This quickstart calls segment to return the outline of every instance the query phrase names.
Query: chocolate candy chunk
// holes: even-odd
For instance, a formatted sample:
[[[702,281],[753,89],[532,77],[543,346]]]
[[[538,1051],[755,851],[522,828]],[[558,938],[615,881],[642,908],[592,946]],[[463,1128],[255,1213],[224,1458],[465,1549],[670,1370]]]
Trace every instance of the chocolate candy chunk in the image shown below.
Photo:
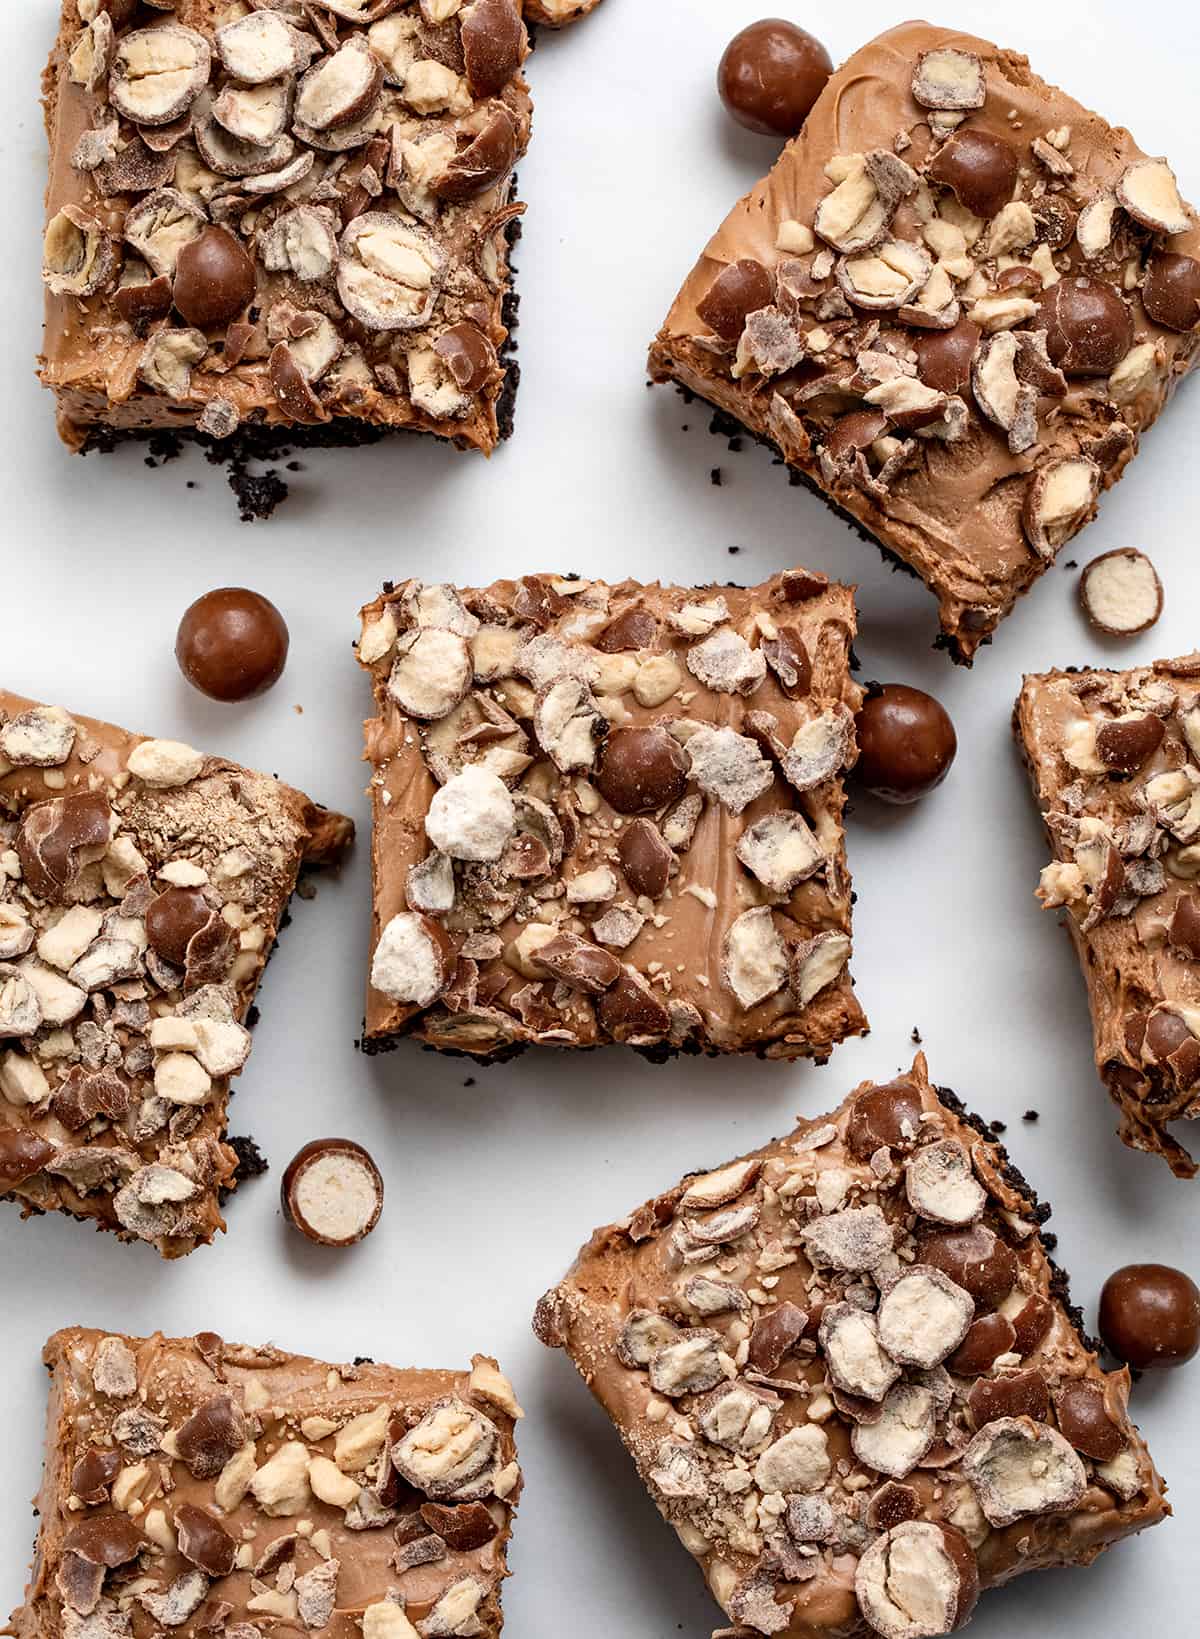
[[[281,1184],[281,1200],[286,1220],[308,1239],[323,1246],[344,1247],[359,1243],[374,1229],[382,1212],[384,1193],[383,1178],[369,1153],[361,1146],[346,1139],[320,1139],[305,1145],[288,1165]]]
[[[723,105],[737,122],[752,131],[784,137],[794,136],[801,128],[832,73],[833,64],[824,46],[809,32],[781,19],[772,18],[751,24],[736,35],[724,51],[718,69],[718,90]]]
[[[1163,1264],[1132,1264],[1115,1271],[1105,1283],[1100,1300],[1099,1327],[1106,1345],[1118,1359],[1139,1370],[1170,1368],[1184,1364],[1200,1353],[1200,1287],[1184,1272]]]
[[[263,693],[277,682],[285,667],[289,644],[288,628],[278,609],[268,599],[246,588],[219,588],[196,600],[183,615],[176,638],[176,658],[186,679],[208,697],[227,702],[244,700]]]

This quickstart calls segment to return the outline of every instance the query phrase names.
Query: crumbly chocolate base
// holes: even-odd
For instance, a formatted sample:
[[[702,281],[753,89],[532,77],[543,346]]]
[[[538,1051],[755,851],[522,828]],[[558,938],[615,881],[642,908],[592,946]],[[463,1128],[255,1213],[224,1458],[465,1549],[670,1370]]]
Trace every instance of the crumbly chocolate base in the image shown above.
[[[710,1172],[695,1173],[591,1237],[568,1274],[538,1305],[533,1329],[544,1345],[563,1349],[612,1421],[660,1513],[675,1529],[737,1633],[801,1639],[899,1631],[887,1622],[888,1555],[899,1544],[896,1605],[933,1609],[957,1590],[965,1621],[978,1593],[1036,1568],[1089,1564],[1108,1547],[1169,1515],[1162,1482],[1127,1412],[1128,1372],[1103,1373],[1042,1226],[1049,1216],[987,1124],[955,1095],[930,1083],[922,1055],[909,1072],[880,1087],[864,1082],[837,1111]]]

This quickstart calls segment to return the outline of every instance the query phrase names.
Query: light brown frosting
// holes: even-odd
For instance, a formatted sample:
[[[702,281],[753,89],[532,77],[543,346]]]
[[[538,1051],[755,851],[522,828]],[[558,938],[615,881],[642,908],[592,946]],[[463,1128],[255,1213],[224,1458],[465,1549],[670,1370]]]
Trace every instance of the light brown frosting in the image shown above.
[[[873,1308],[871,1277],[814,1269],[795,1230],[821,1211],[817,1194],[852,1208],[877,1204],[896,1229],[900,1268],[920,1257],[914,1216],[905,1195],[904,1155],[885,1148],[868,1162],[846,1144],[856,1099],[872,1086],[859,1086],[834,1115],[802,1122],[792,1134],[748,1155],[762,1167],[737,1205],[754,1200],[761,1211],[752,1231],[723,1246],[715,1263],[681,1265],[678,1232],[688,1215],[685,1180],[618,1223],[596,1231],[566,1278],[541,1301],[534,1326],[544,1343],[564,1349],[614,1424],[664,1518],[675,1527],[729,1615],[736,1612],[736,1590],[765,1579],[787,1618],[783,1639],[849,1639],[866,1631],[853,1588],[858,1558],[879,1533],[865,1523],[865,1503],[886,1478],[853,1456],[850,1419],[828,1403],[829,1378],[817,1343],[803,1340],[770,1376],[782,1399],[769,1438],[816,1426],[824,1431],[832,1473],[816,1492],[830,1501],[836,1522],[832,1542],[818,1547],[814,1574],[798,1582],[771,1568],[772,1531],[753,1507],[764,1499],[748,1480],[759,1452],[740,1460],[707,1441],[694,1420],[705,1396],[687,1394],[668,1403],[652,1391],[645,1371],[624,1366],[615,1351],[632,1310],[660,1311],[680,1324],[716,1330],[733,1372],[746,1372],[746,1339],[758,1319],[788,1301],[810,1314],[850,1285]],[[958,1460],[974,1429],[965,1401],[975,1379],[950,1375],[953,1397],[928,1457],[900,1481],[919,1495],[920,1518],[953,1524],[969,1537],[985,1590],[1033,1568],[1089,1563],[1110,1544],[1161,1520],[1168,1512],[1163,1485],[1125,1408],[1129,1374],[1104,1375],[1038,1230],[1046,1216],[987,1129],[930,1080],[921,1054],[909,1074],[889,1086],[915,1088],[924,1111],[918,1143],[951,1140],[967,1148],[989,1199],[981,1222],[1011,1246],[1019,1265],[1016,1286],[1001,1312],[1013,1313],[1032,1296],[1053,1308],[1048,1331],[1018,1367],[1040,1372],[1053,1396],[1065,1383],[1095,1383],[1125,1437],[1135,1491],[1123,1501],[1087,1461],[1087,1488],[1070,1512],[1029,1515],[1004,1528],[988,1527]],[[702,1498],[673,1499],[656,1481],[662,1441],[680,1440],[701,1465],[709,1486]],[[751,1300],[747,1311],[696,1317],[678,1299],[685,1278],[695,1273],[740,1286]],[[1007,1356],[990,1376],[1017,1368]],[[736,1488],[725,1484],[740,1466],[744,1476]]]
[[[789,378],[730,377],[728,355],[713,351],[711,334],[696,309],[724,266],[749,257],[772,269],[793,258],[775,245],[782,221],[812,224],[815,207],[832,188],[823,170],[832,157],[891,148],[900,133],[908,138],[900,157],[918,171],[933,149],[927,113],[913,101],[910,86],[918,54],[938,46],[978,53],[986,71],[987,101],[962,127],[998,135],[1018,148],[1023,168],[1018,197],[1027,197],[1047,178],[1029,152],[1031,140],[1064,126],[1070,127],[1069,158],[1075,174],[1062,188],[1074,207],[1112,189],[1131,161],[1143,156],[1132,137],[1033,74],[1025,57],[964,33],[909,21],[869,42],[837,72],[770,174],[736,205],[706,247],[677,297],[650,354],[650,371],[657,380],[673,379],[704,396],[779,447],[787,460],[924,579],[939,601],[941,625],[957,658],[966,659],[1048,565],[1027,543],[1019,518],[1027,476],[1045,457],[1076,453],[1100,435],[1115,417],[1102,381],[1077,381],[1052,415],[1053,400],[1042,399],[1040,442],[1020,456],[1010,455],[1005,436],[975,412],[969,391],[964,395],[972,412],[967,436],[957,443],[920,438],[913,458],[882,500],[852,483],[838,483],[831,493],[822,477],[815,439],[800,438],[792,419],[772,413],[777,388],[787,400]],[[1154,386],[1118,411],[1136,438],[1158,416],[1195,354],[1199,332],[1181,335],[1151,323],[1135,290],[1131,295],[1136,341],[1154,341],[1162,354]],[[1085,263],[1075,240],[1054,258],[1064,276],[1084,270],[1117,277],[1104,262]],[[1172,251],[1200,256],[1200,229],[1166,241]],[[1120,476],[1131,452],[1123,452],[1103,475],[1106,486]],[[900,238],[916,237],[902,207],[893,229]]]

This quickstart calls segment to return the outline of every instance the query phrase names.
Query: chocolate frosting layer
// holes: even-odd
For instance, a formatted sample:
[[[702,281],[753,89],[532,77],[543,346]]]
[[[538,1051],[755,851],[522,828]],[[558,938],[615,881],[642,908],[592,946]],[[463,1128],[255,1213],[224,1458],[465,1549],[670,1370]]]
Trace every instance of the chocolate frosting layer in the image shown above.
[[[673,1526],[737,1630],[802,1639],[847,1639],[865,1632],[860,1564],[897,1519],[945,1525],[984,1590],[1041,1567],[1089,1563],[1109,1545],[1166,1517],[1164,1487],[1127,1412],[1128,1372],[1103,1373],[1040,1232],[1047,1215],[984,1126],[929,1080],[923,1055],[907,1075],[880,1087],[863,1083],[836,1112],[709,1173],[690,1175],[618,1223],[596,1231],[565,1279],[541,1300],[533,1326],[544,1344],[564,1349],[614,1424],[662,1516]],[[1039,1445],[1074,1483],[1052,1503],[1040,1492],[1038,1455],[1019,1517],[1006,1520],[985,1455],[998,1434]],[[1083,1436],[1061,1406],[1090,1409],[1113,1457],[1101,1462],[1069,1447]],[[971,1363],[953,1340],[969,1314],[998,1331],[1003,1342]],[[904,1305],[913,1325],[898,1332],[888,1311],[901,1291],[923,1294]],[[954,1200],[925,1186],[933,1172],[958,1178]],[[917,1560],[907,1560],[913,1596],[932,1597]],[[946,1298],[963,1313],[952,1333],[944,1326]],[[1009,1415],[1019,1403],[1034,1407],[1035,1421]],[[832,1341],[848,1322],[857,1347]]]
[[[839,70],[769,175],[732,209],[681,288],[649,355],[651,375],[698,392],[779,448],[789,463],[879,542],[918,572],[938,599],[942,632],[956,658],[966,661],[1050,562],[1059,545],[1094,512],[1094,496],[1084,496],[1067,525],[1039,547],[1021,517],[1034,475],[1059,458],[1094,461],[1093,489],[1115,482],[1194,359],[1198,333],[1194,322],[1176,331],[1151,320],[1140,295],[1147,264],[1160,250],[1200,257],[1200,233],[1189,210],[1184,232],[1154,233],[1117,208],[1107,238],[1092,225],[1087,256],[1076,234],[1081,212],[1091,203],[1109,201],[1142,153],[1130,135],[1035,76],[1024,56],[963,33],[910,21],[871,41]],[[1033,422],[1014,435],[987,419],[968,380],[951,386],[950,420],[934,425],[946,406],[913,405],[886,390],[896,371],[926,373],[917,353],[960,315],[975,326],[966,357],[979,359],[981,334],[1033,334],[1047,328],[1042,293],[1083,275],[1102,281],[1129,314],[1128,362],[1123,373],[1053,380],[1042,368],[1025,377]],[[927,309],[853,306],[853,261],[822,240],[817,212],[853,156],[881,155],[892,182],[909,188],[866,250],[878,253],[884,236],[927,255]],[[956,140],[977,134],[999,141],[1014,158],[1004,209],[993,199],[990,222],[972,215],[927,170]],[[969,54],[981,64],[987,99],[979,109],[932,112],[914,99],[912,84],[918,60],[929,51]],[[745,259],[759,263],[774,281],[775,297],[733,341],[720,341],[702,310],[716,279]],[[832,430],[878,386],[879,428],[849,447]],[[836,376],[840,394],[813,393],[812,383]],[[1024,302],[1006,316],[992,304],[998,294]],[[880,274],[875,261],[859,277]]]

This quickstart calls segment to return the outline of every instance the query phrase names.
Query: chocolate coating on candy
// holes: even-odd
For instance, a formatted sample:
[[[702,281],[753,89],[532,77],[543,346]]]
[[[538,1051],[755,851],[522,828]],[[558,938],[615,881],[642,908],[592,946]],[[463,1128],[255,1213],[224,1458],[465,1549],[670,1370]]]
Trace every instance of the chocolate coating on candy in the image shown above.
[[[42,1169],[56,1155],[55,1146],[33,1133],[9,1128],[0,1129],[0,1192],[11,1189]]]
[[[1147,314],[1154,322],[1175,331],[1184,332],[1191,330],[1200,320],[1200,262],[1190,256],[1161,252],[1151,259],[1143,282],[1142,297]]]
[[[1000,1418],[1027,1416],[1038,1422],[1048,1421],[1050,1413],[1050,1398],[1045,1379],[1039,1370],[1026,1370],[995,1378],[981,1378],[973,1386],[968,1396],[968,1405],[977,1429]]]
[[[14,845],[25,879],[32,891],[40,897],[51,900],[59,898],[73,883],[86,857],[98,858],[110,839],[112,811],[103,794],[92,792],[81,792],[39,803],[25,811]]]
[[[491,342],[473,325],[463,322],[450,327],[434,344],[434,351],[442,359],[458,387],[465,393],[476,393],[485,386],[497,366],[497,356]]]
[[[921,1261],[939,1270],[968,1292],[979,1308],[996,1309],[1013,1289],[1018,1273],[1018,1263],[1015,1253],[994,1231],[981,1223],[958,1230],[947,1230],[930,1235],[921,1242]]]
[[[354,1141],[332,1138],[312,1141],[299,1151],[285,1171],[281,1187],[281,1203],[286,1220],[308,1239],[320,1245],[336,1247],[352,1246],[366,1237],[376,1225],[383,1207],[384,1187],[382,1176],[369,1153]]]
[[[947,394],[959,394],[970,384],[972,363],[982,335],[980,329],[965,317],[949,330],[925,332],[914,338],[913,345],[916,351],[918,376],[927,386]]]
[[[914,801],[936,788],[946,778],[957,750],[957,739],[951,719],[937,700],[920,690],[901,684],[891,684],[868,696],[856,720],[860,756],[852,774],[858,784],[886,801],[902,804]]]
[[[1094,1383],[1076,1382],[1068,1385],[1056,1396],[1056,1410],[1060,1431],[1075,1449],[1099,1462],[1108,1462],[1115,1458],[1126,1445],[1126,1437],[1109,1416],[1103,1390]]]
[[[473,0],[463,10],[461,18],[461,42],[467,80],[473,93],[480,97],[498,96],[521,65],[528,50],[528,37],[517,0]]]
[[[167,962],[180,967],[185,966],[190,940],[210,923],[215,913],[199,890],[171,886],[158,895],[147,908],[145,919],[147,937],[150,947]]]
[[[768,18],[749,25],[732,39],[721,57],[717,80],[720,99],[731,116],[743,127],[762,134],[790,137],[798,133],[833,72],[833,64],[825,47],[810,33],[783,19]]]
[[[205,695],[224,702],[237,702],[265,692],[279,679],[287,660],[289,632],[280,612],[267,598],[243,588],[220,588],[201,597],[184,613],[176,639],[176,657],[185,678]]]
[[[648,813],[683,796],[687,784],[688,764],[684,750],[665,728],[651,727],[622,729],[610,735],[605,743],[595,783],[601,794],[613,809],[622,814]]]
[[[732,343],[740,337],[747,315],[771,304],[773,297],[773,288],[770,276],[762,264],[751,258],[743,258],[725,266],[697,306],[697,314],[720,338]]]
[[[901,1149],[911,1146],[919,1133],[923,1105],[917,1088],[904,1078],[890,1083],[873,1087],[855,1099],[847,1129],[847,1143],[856,1156],[867,1159],[882,1147]]]
[[[1017,181],[1019,165],[1016,149],[1003,139],[984,131],[968,127],[954,133],[938,152],[928,169],[928,179],[950,189],[966,209],[981,217],[991,219],[1011,200]]]
[[[1100,1299],[1099,1330],[1106,1345],[1117,1358],[1138,1370],[1178,1367],[1200,1354],[1200,1289],[1186,1273],[1170,1266],[1153,1263],[1125,1265],[1106,1280]]]
[[[1053,362],[1068,376],[1109,375],[1133,344],[1133,324],[1129,309],[1113,285],[1085,274],[1062,279],[1041,295],[1038,324],[1047,331],[1047,349]]]
[[[174,305],[187,322],[201,329],[227,324],[238,317],[255,296],[256,278],[253,260],[239,240],[225,228],[211,225],[179,252],[174,283]]]

